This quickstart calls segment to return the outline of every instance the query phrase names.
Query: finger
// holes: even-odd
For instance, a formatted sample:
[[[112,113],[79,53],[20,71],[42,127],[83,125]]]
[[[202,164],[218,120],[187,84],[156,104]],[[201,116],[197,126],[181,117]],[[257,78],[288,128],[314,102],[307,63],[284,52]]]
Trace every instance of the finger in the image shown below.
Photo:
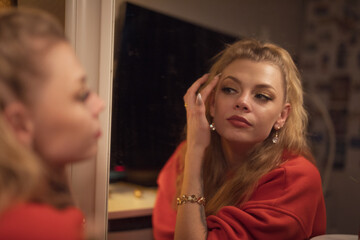
[[[201,106],[203,103],[202,97],[200,92],[199,94],[198,92],[196,99],[196,105]]]
[[[201,91],[202,100],[205,101],[217,84],[220,78],[221,74],[217,74],[219,75],[216,75],[212,81],[203,89]]]

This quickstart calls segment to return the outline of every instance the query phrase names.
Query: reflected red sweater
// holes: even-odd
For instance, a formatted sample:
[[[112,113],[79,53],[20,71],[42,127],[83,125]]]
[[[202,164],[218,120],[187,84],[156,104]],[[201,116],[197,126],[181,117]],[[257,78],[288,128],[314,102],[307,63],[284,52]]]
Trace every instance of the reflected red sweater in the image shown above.
[[[73,207],[62,210],[56,209],[48,205],[29,203],[22,204],[19,204],[14,206],[0,215],[0,239],[3,240],[68,240],[83,240],[84,238],[83,215],[80,210]]]
[[[221,208],[219,212],[215,215],[211,215],[207,217],[208,239],[229,240],[242,239],[240,240],[255,239],[271,239],[288,240],[307,239],[325,233],[326,225],[326,215],[320,175],[317,169],[313,164],[303,157],[299,156],[283,156],[287,161],[261,178],[249,201],[244,204],[240,207],[236,206],[228,206]],[[158,192],[153,214],[153,232],[156,240],[169,240],[174,238],[174,234],[176,218],[176,211],[172,207],[176,192],[176,177],[180,170],[179,165],[179,146],[175,152],[164,166],[158,178]]]

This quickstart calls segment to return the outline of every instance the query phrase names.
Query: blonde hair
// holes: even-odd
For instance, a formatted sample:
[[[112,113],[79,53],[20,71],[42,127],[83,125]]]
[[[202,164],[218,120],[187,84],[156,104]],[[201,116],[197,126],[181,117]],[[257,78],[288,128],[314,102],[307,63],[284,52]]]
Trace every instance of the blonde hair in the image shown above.
[[[0,212],[15,199],[29,199],[33,192],[40,184],[41,179],[40,178],[41,166],[36,156],[32,152],[20,145],[13,135],[6,123],[4,118],[0,113],[0,187],[1,191],[0,198]]]
[[[62,208],[74,204],[72,199],[65,174],[65,169],[61,169],[50,166],[31,149],[29,149],[19,143],[7,124],[3,112],[12,101],[19,101],[26,105],[31,105],[31,94],[37,86],[46,80],[46,73],[41,67],[44,54],[52,47],[60,42],[67,41],[65,37],[61,26],[50,16],[41,11],[26,9],[6,9],[0,11],[0,153],[0,187],[1,191],[0,202],[0,213],[7,205],[20,201],[27,201],[47,203],[52,205],[58,208]]]
[[[0,80],[19,100],[28,105],[31,101],[29,94],[32,90],[37,88],[37,84],[41,83],[46,77],[46,73],[43,69],[43,57],[52,47],[60,42],[68,42],[59,23],[49,15],[39,10],[31,9],[13,9],[9,8],[0,11]]]
[[[220,142],[220,137],[218,133],[212,131],[210,146],[206,149],[203,166],[204,194],[208,202],[205,208],[207,215],[214,214],[223,206],[236,205],[238,206],[246,202],[249,198],[260,178],[273,169],[279,166],[283,161],[282,157],[285,150],[294,155],[302,155],[313,161],[306,139],[305,132],[307,125],[307,114],[303,106],[303,92],[299,73],[289,53],[282,48],[270,43],[262,43],[256,40],[249,39],[238,41],[229,46],[215,57],[216,61],[211,68],[209,78],[209,82],[218,74],[222,72],[229,64],[238,59],[245,59],[257,62],[266,62],[277,66],[280,70],[283,77],[284,95],[284,102],[290,103],[291,109],[285,125],[279,131],[279,141],[276,145],[271,142],[274,135],[274,130],[272,130],[269,136],[259,145],[252,149],[246,161],[237,168],[229,172]],[[209,102],[206,103],[208,121],[213,122],[209,112]]]

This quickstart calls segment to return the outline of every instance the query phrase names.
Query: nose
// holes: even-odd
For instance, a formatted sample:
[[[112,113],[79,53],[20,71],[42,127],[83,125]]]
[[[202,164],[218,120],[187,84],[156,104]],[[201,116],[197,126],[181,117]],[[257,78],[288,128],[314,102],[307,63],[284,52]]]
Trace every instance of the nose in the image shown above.
[[[88,104],[90,111],[92,115],[92,116],[97,118],[98,116],[103,110],[105,106],[105,104],[103,100],[95,93],[91,93],[90,97],[89,98]]]
[[[240,110],[245,112],[249,112],[251,110],[250,107],[249,101],[250,95],[246,93],[242,93],[236,100],[234,108],[237,110]]]

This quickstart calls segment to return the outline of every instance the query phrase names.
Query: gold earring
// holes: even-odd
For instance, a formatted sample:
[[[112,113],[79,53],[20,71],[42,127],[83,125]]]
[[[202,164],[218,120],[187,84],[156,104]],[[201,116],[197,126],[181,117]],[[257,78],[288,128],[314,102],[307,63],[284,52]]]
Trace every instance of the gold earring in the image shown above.
[[[278,143],[279,139],[279,135],[278,130],[281,128],[277,125],[274,127],[276,131],[275,134],[275,135],[272,140],[272,141],[274,144]]]

